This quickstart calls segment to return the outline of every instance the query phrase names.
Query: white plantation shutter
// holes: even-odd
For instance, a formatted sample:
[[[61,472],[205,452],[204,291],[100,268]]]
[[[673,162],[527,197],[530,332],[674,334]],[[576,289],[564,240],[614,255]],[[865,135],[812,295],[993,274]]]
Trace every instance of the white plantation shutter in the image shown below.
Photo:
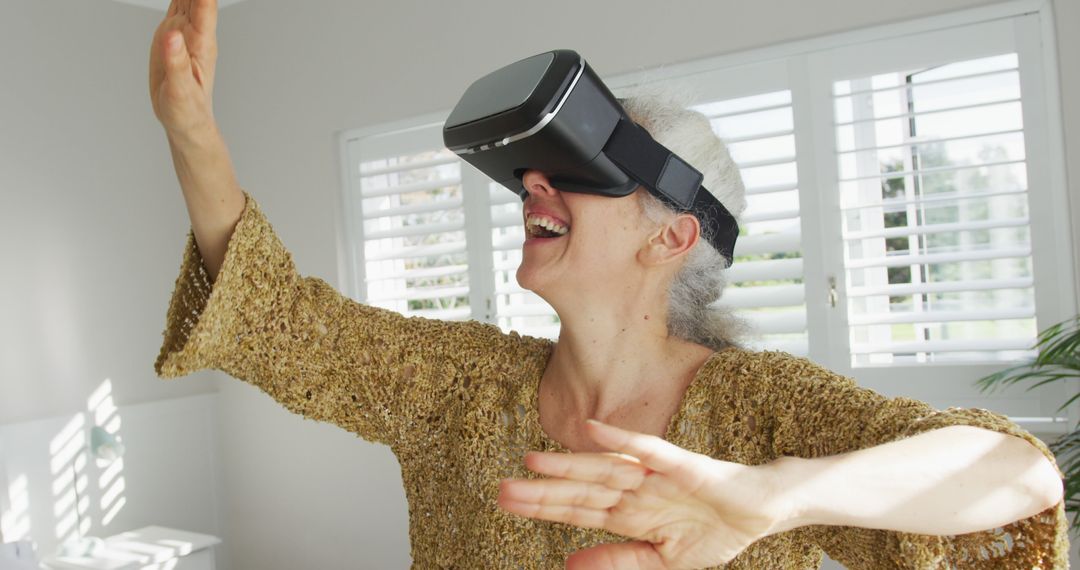
[[[1068,396],[1064,383],[1026,392],[1026,385],[984,394],[975,385],[976,379],[1029,356],[1038,331],[1076,312],[1075,298],[1061,284],[1061,270],[1072,272],[1071,261],[1061,259],[1059,233],[1070,224],[1058,215],[1064,193],[1052,165],[1038,15],[1020,15],[823,50],[808,57],[807,75],[812,78],[811,100],[825,272],[834,279],[834,306],[822,313],[829,345],[828,366],[878,390],[902,393],[938,406],[983,407],[1003,412],[1037,430],[1061,429],[1056,408]]]
[[[406,315],[461,321],[471,317],[466,225],[460,161],[440,144],[441,124],[422,127],[357,141],[355,168],[349,201],[354,207],[354,228],[359,230],[353,241],[362,254],[356,262],[362,263],[361,297],[369,304],[398,311]]]
[[[536,294],[522,288],[518,285],[515,275],[522,258],[522,245],[525,239],[523,220],[522,199],[507,188],[491,182],[487,187],[491,206],[493,264],[495,283],[494,287],[497,323],[503,331],[516,330],[526,335],[557,339],[560,328],[558,316],[550,305]]]
[[[740,217],[740,236],[736,244],[734,265],[727,271],[728,286],[718,304],[732,309],[753,326],[755,337],[751,344],[759,348],[775,349],[805,356],[808,352],[807,326],[800,225],[799,190],[791,93],[788,89],[710,102],[694,107],[709,118],[714,130],[725,142],[741,173],[747,192],[747,209]]]
[[[353,288],[355,297],[369,304],[402,312],[407,315],[450,320],[473,319],[496,323],[505,333],[514,330],[525,335],[558,338],[559,322],[553,308],[535,294],[520,287],[515,278],[524,239],[521,199],[507,188],[494,183],[443,147],[441,137],[442,117],[412,126],[382,128],[368,134],[345,137],[349,178],[350,234],[348,240],[355,250]]]
[[[1023,124],[1017,54],[1010,53],[835,82],[834,86],[839,177],[852,365],[993,360],[1011,361],[1028,355],[1037,335]]]

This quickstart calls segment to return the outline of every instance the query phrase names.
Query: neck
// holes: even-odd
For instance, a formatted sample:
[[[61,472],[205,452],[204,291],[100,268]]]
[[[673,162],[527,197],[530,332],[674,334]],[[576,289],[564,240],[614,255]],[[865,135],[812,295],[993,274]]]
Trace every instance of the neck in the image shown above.
[[[675,393],[681,396],[703,363],[712,354],[713,350],[668,335],[666,323],[666,303],[647,302],[649,295],[627,297],[635,300],[621,303],[593,303],[583,306],[560,310],[561,331],[544,374],[544,389],[553,392],[552,398],[577,417],[590,417],[605,421],[651,400],[669,398]],[[607,311],[598,311],[597,307],[606,307]]]

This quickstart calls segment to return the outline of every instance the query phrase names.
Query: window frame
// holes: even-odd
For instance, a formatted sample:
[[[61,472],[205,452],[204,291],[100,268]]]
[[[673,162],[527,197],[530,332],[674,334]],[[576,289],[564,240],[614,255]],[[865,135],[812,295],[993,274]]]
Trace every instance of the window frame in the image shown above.
[[[973,385],[974,379],[1002,368],[1001,364],[937,363],[852,368],[850,357],[837,173],[832,85],[840,67],[849,78],[861,64],[870,75],[890,68],[875,50],[875,62],[859,61],[859,47],[870,45],[892,51],[910,67],[912,55],[938,61],[943,48],[952,61],[985,55],[985,46],[1002,40],[985,32],[990,28],[1013,34],[1006,41],[1019,56],[1028,185],[1037,328],[1042,329],[1075,314],[1080,284],[1075,282],[1073,239],[1056,238],[1055,234],[1076,235],[1077,229],[1069,217],[1061,111],[1051,8],[1047,0],[1015,0],[1008,2],[761,48],[605,78],[614,92],[638,83],[692,79],[704,100],[726,99],[784,89],[791,91],[802,227],[805,299],[810,358],[836,372],[857,378],[860,384],[888,395],[903,395],[928,402],[936,407],[959,406],[1001,410],[1026,428],[1037,433],[1063,433],[1080,415],[1080,401],[1051,421],[1055,409],[1067,396],[1065,383],[1044,386],[1034,394],[1015,387],[981,395]],[[344,228],[339,234],[341,288],[360,301],[364,300],[363,262],[357,263],[357,248],[364,244],[360,218],[347,199],[359,159],[351,142],[422,125],[441,124],[449,110],[389,123],[344,131],[339,136],[342,167],[342,207]],[[473,319],[496,322],[490,210],[486,192],[464,192],[470,283],[469,296]],[[462,161],[462,184],[487,182],[479,172]],[[940,40],[927,50],[910,41],[913,36]],[[840,298],[835,307],[829,303],[832,282]]]

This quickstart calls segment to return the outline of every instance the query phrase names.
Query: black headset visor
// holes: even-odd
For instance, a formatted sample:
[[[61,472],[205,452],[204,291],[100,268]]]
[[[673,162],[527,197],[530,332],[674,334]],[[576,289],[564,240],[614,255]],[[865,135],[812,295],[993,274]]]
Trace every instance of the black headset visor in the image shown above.
[[[478,79],[466,91],[444,124],[443,136],[446,146],[492,179],[525,198],[521,178],[527,169],[541,170],[558,190],[619,197],[631,194],[640,184],[675,210],[696,214],[713,246],[731,261],[738,230],[736,220],[712,194],[701,186],[702,174],[657,141],[643,128],[633,122],[617,100],[579,54],[570,50],[555,50],[520,60]]]

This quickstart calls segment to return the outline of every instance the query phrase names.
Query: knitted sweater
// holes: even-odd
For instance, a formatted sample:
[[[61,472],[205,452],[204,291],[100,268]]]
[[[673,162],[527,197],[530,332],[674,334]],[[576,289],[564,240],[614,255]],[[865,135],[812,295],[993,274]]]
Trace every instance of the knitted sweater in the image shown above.
[[[498,509],[496,499],[500,479],[540,477],[524,467],[523,456],[529,450],[569,452],[542,431],[537,410],[537,388],[554,344],[549,340],[504,333],[492,324],[412,318],[352,301],[318,278],[301,277],[253,198],[245,192],[246,206],[232,236],[217,281],[211,284],[191,232],[168,311],[164,342],[154,367],[161,378],[173,378],[211,367],[256,386],[290,410],[312,420],[330,422],[364,439],[389,445],[399,460],[409,508],[411,551],[414,568],[562,568],[568,554],[597,544],[629,540],[607,532],[521,517]],[[901,397],[889,398],[801,358],[778,352],[756,352],[733,348],[714,353],[697,372],[663,438],[683,448],[721,460],[751,465],[765,464],[781,456],[820,457],[858,450],[950,425],[972,425],[1014,435],[1034,444],[1056,465],[1055,458],[1044,443],[999,414],[982,409],[935,409],[920,401]],[[759,539],[723,569],[818,569],[823,552],[852,569],[921,568],[1052,569],[1067,568],[1067,526],[1063,502],[1039,514],[995,529],[956,536],[937,536],[843,526],[810,525]]]

